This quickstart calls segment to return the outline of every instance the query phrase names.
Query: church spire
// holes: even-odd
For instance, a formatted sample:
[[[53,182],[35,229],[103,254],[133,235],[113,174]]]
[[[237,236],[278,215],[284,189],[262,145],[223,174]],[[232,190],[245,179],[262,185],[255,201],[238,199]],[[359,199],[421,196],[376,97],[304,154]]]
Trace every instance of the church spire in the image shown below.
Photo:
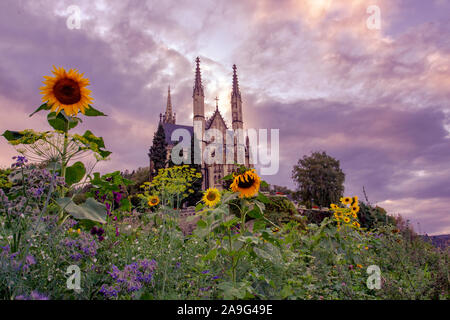
[[[164,118],[164,123],[168,123],[175,124],[175,118],[172,112],[172,105],[171,100],[170,85],[168,88],[167,104],[166,107],[166,111],[163,118]]]
[[[195,80],[193,92],[193,96],[197,95],[204,96],[203,87],[201,77],[200,64],[200,60],[198,56],[196,59],[196,67]]]
[[[241,98],[241,93],[240,93],[238,80],[237,73],[237,68],[235,64],[233,66],[233,78],[232,93],[232,97],[235,96]]]
[[[233,65],[233,80],[231,98],[232,123],[233,130],[238,129],[243,129],[242,103],[241,94],[239,88],[236,65]]]

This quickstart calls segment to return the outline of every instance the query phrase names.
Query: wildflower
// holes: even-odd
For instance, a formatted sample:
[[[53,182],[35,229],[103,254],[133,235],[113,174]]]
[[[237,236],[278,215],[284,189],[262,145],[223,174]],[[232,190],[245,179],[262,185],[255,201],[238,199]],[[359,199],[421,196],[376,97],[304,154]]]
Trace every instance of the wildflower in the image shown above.
[[[206,274],[210,272],[209,270],[205,270],[200,273],[205,274]]]
[[[79,227],[76,232],[79,234],[81,234],[81,231]]]
[[[370,248],[367,246],[366,245],[364,249],[367,250]]]
[[[72,227],[71,229],[70,227],[68,230],[68,233],[72,233],[73,231]]]
[[[152,207],[158,205],[160,201],[158,196],[154,195],[152,196],[150,196],[148,203],[149,206]]]
[[[353,224],[356,228],[360,228],[360,224],[356,221],[354,221]]]
[[[252,197],[256,195],[259,191],[260,186],[261,182],[260,177],[256,173],[254,169],[249,169],[243,173],[235,175],[233,182],[230,187],[233,192],[239,192],[239,198],[248,197]]]
[[[79,74],[77,70],[71,69],[67,72],[62,68],[56,68],[54,65],[54,70],[51,72],[55,75],[54,77],[44,76],[46,80],[42,82],[46,85],[40,88],[43,95],[42,100],[43,102],[47,102],[50,107],[51,105],[51,111],[59,113],[63,109],[68,116],[76,116],[80,110],[85,115],[85,109],[89,108],[89,103],[92,103],[92,99],[90,96],[91,91],[85,87],[89,84],[89,79],[83,78],[83,74]]]
[[[18,168],[24,166],[28,161],[28,159],[24,156],[15,156],[11,159],[16,160],[11,166],[13,168]]]
[[[356,215],[359,211],[360,209],[360,207],[356,204],[355,204],[351,206],[351,213]]]
[[[362,269],[362,265],[361,264],[357,264],[356,266],[361,269]]]
[[[351,204],[352,202],[352,198],[350,197],[343,197],[345,198],[340,198],[341,203],[345,205]]]
[[[210,207],[214,207],[220,200],[221,196],[219,190],[216,188],[210,188],[205,191],[205,192],[202,199],[204,203]]]

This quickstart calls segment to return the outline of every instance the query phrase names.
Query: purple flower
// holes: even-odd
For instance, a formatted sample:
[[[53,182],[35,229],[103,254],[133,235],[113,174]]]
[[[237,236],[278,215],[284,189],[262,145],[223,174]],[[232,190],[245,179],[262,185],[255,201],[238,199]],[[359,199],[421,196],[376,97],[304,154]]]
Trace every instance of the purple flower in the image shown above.
[[[107,298],[116,297],[120,291],[120,287],[114,286],[108,286],[104,284],[101,288],[99,292],[104,294]]]
[[[46,295],[42,294],[37,291],[32,291],[29,296],[25,295],[26,294],[19,295],[15,297],[15,300],[49,300],[49,299]]]
[[[212,280],[216,280],[220,278],[220,276],[216,276],[212,277]]]
[[[95,235],[96,235],[98,231],[96,226],[93,226],[91,230],[90,229],[90,234]]]
[[[108,272],[108,273],[112,278],[115,282],[114,286],[110,287],[104,284],[101,289],[100,292],[104,293],[105,296],[109,297],[113,296],[119,292],[123,289],[129,292],[133,292],[138,290],[142,288],[145,283],[150,283],[152,279],[153,273],[157,266],[156,260],[143,259],[125,266],[122,271],[115,265],[112,266],[112,271]]]
[[[15,156],[11,159],[16,160],[11,166],[12,168],[16,168],[24,166],[28,161],[25,156]]]
[[[200,273],[205,274],[206,274],[210,272],[209,270],[205,270]]]

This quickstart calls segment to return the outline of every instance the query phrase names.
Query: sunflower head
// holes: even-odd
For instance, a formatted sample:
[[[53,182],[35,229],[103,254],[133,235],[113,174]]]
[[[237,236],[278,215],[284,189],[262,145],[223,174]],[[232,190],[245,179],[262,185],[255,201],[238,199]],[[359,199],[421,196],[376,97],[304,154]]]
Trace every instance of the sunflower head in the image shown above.
[[[352,205],[351,208],[351,213],[354,214],[358,213],[360,209],[361,208],[357,205]]]
[[[214,207],[220,200],[221,196],[219,190],[216,188],[210,188],[206,190],[202,198],[203,202],[210,207]]]
[[[41,87],[42,101],[47,102],[51,109],[52,112],[56,111],[58,113],[63,109],[68,116],[76,116],[80,110],[84,114],[89,105],[93,100],[90,96],[91,91],[85,87],[89,84],[89,79],[83,78],[83,74],[79,74],[77,70],[71,69],[67,72],[62,68],[58,68],[54,67],[53,73],[55,77],[47,76],[43,76],[46,80],[42,82],[46,85]]]
[[[352,202],[352,198],[350,197],[342,197],[344,198],[340,198],[341,203],[345,205],[351,204]]]
[[[239,197],[241,198],[248,197],[252,197],[258,194],[260,188],[261,180],[255,171],[255,169],[249,169],[242,173],[238,174],[234,174],[234,178],[232,183],[230,187],[233,192],[240,192]]]
[[[160,201],[158,196],[154,195],[152,196],[150,196],[148,203],[149,206],[152,207],[153,207],[159,204]]]
[[[356,196],[355,195],[352,199],[352,206],[358,205],[358,197]]]
[[[350,218],[346,217],[343,218],[345,219],[343,219],[345,223],[349,223],[350,222]]]

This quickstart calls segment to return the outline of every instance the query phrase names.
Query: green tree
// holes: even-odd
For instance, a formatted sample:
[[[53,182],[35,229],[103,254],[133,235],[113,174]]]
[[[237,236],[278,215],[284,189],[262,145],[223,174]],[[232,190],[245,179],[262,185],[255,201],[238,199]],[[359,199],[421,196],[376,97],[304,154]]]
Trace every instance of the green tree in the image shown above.
[[[159,123],[158,128],[155,134],[153,139],[153,143],[149,151],[150,160],[153,162],[153,172],[149,172],[153,176],[157,175],[158,170],[166,167],[167,159],[167,144],[164,129],[161,122]]]
[[[297,189],[296,196],[308,206],[315,204],[320,206],[327,207],[332,203],[338,203],[339,199],[343,196],[344,188],[345,175],[340,167],[340,162],[324,152],[314,152],[309,156],[303,156],[294,167],[292,173],[292,178],[297,185]]]

